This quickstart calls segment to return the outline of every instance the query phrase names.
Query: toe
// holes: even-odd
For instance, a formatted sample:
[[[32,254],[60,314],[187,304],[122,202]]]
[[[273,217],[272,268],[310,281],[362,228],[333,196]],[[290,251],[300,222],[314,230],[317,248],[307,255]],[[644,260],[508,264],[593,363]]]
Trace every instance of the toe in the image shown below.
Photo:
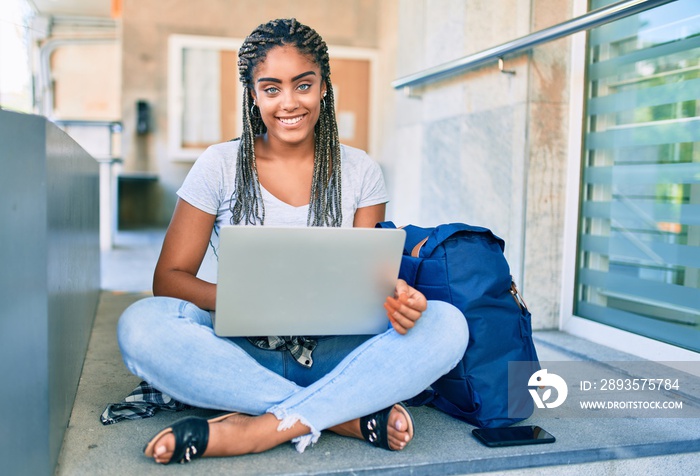
[[[175,439],[173,434],[171,433],[165,435],[156,442],[154,447],[153,456],[154,460],[158,463],[168,463],[172,457],[174,451],[175,445]]]
[[[390,448],[394,450],[399,450],[404,448],[411,438],[408,430],[409,426],[409,422],[407,420],[407,416],[395,406],[390,415],[387,431],[387,435]]]
[[[405,420],[405,418],[400,412],[396,411],[393,412],[394,418],[393,424],[392,425],[390,421],[391,426],[397,431],[400,432],[405,432],[407,428],[407,424]]]
[[[407,442],[405,436],[408,436],[404,434],[397,435],[393,435],[389,434],[387,438],[388,443],[390,448],[395,451],[401,450],[406,446]]]

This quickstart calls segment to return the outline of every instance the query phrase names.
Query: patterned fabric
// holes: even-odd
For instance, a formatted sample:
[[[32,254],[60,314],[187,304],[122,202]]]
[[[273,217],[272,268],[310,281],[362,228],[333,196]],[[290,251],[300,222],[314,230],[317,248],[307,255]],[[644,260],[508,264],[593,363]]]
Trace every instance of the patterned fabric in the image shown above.
[[[122,402],[109,404],[102,413],[100,419],[103,425],[109,425],[125,420],[134,420],[152,417],[156,413],[161,410],[176,412],[192,408],[191,406],[177,401],[153,387],[143,380]],[[256,347],[267,350],[288,351],[299,364],[309,368],[313,365],[312,353],[317,344],[316,340],[307,337],[297,336],[287,336],[283,337],[270,336],[266,337],[252,337],[247,339]]]
[[[176,412],[192,408],[191,406],[177,401],[153,387],[143,380],[122,402],[109,404],[101,414],[100,419],[103,425],[109,425],[125,420],[133,420],[149,418],[161,410]],[[247,339],[257,347],[266,350],[289,351],[296,361],[307,368],[313,365],[312,353],[317,344],[316,340],[307,337],[297,336],[286,337],[270,336],[266,337],[257,337]]]
[[[177,401],[156,389],[143,380],[121,403],[115,403],[109,404],[103,412],[100,418],[103,425],[109,425],[124,420],[131,420],[148,418],[153,416],[157,411],[162,410],[176,412],[187,409],[192,407]]]
[[[277,350],[279,351],[288,350],[297,362],[305,367],[309,368],[313,365],[312,353],[317,345],[317,340],[308,337],[298,336],[265,336],[261,337],[252,337],[248,338],[249,342],[260,349],[269,350]]]

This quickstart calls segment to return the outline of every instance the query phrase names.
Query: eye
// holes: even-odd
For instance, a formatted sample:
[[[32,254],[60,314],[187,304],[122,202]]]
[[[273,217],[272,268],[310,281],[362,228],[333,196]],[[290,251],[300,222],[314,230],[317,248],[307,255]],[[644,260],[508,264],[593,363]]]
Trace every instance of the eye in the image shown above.
[[[311,88],[311,84],[307,83],[303,83],[298,86],[298,89],[302,91],[306,91]]]
[[[264,89],[264,91],[268,94],[275,94],[279,92],[279,90],[278,88],[274,86],[271,86]]]

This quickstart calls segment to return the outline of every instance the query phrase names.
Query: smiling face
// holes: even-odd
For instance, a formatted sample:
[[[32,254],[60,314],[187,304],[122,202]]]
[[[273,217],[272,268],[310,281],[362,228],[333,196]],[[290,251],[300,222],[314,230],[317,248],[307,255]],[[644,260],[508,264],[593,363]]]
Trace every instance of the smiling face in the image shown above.
[[[319,66],[307,56],[300,53],[295,47],[286,45],[272,48],[266,55],[265,59],[255,67],[251,93],[259,109],[262,120],[267,128],[268,140],[277,140],[289,145],[296,145],[314,141],[314,128],[319,117],[322,98],[326,88]]]

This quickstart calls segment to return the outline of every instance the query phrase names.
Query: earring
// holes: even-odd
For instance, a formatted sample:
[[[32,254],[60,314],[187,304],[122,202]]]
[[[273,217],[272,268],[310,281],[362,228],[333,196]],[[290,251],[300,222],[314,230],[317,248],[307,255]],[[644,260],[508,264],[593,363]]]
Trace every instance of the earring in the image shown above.
[[[326,105],[325,100],[325,98],[322,98],[321,103],[321,108],[322,110],[325,109]]]
[[[258,114],[256,115],[254,111],[255,111],[257,106],[256,106],[255,102],[251,107],[250,112],[251,110],[251,117],[255,118],[256,119],[260,119],[261,117],[259,110],[259,107],[257,110],[258,110]]]

